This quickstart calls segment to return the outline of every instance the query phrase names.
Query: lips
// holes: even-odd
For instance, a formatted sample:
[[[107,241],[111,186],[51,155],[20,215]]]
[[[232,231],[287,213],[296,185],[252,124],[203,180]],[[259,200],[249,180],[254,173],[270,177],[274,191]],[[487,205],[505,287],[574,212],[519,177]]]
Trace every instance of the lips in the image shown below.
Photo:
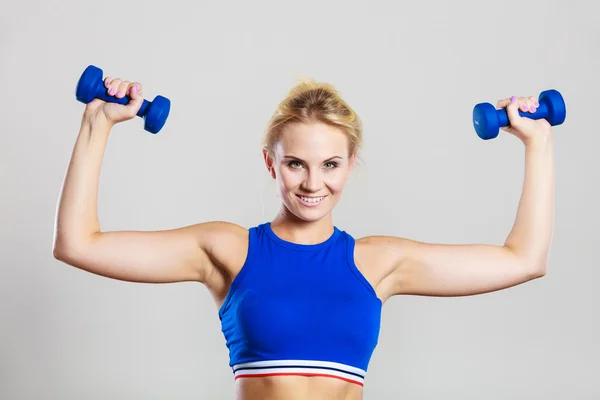
[[[327,197],[326,195],[324,196],[310,196],[296,195],[302,205],[309,206],[309,207],[316,206],[322,203]]]

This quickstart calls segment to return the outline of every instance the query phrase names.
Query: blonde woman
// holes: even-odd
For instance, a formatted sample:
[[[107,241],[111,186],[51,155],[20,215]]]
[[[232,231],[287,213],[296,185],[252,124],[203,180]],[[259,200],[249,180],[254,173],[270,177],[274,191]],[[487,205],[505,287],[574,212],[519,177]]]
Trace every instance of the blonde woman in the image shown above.
[[[109,95],[132,98],[126,106],[94,99],[86,107],[59,202],[53,256],[70,265],[92,273],[119,280],[156,283],[195,281],[205,284],[217,305],[238,395],[241,400],[292,399],[362,400],[366,370],[378,340],[382,305],[393,295],[460,296],[498,291],[545,275],[553,224],[553,146],[551,126],[545,121],[519,117],[518,110],[534,112],[538,104],[532,96],[499,100],[497,107],[507,109],[511,125],[506,130],[524,142],[526,158],[523,192],[512,231],[503,245],[466,244],[462,245],[429,244],[399,237],[373,236],[356,239],[333,223],[332,212],[342,195],[363,139],[360,118],[332,86],[308,80],[295,86],[277,108],[268,125],[262,154],[267,172],[275,180],[282,202],[280,212],[270,221],[248,229],[229,222],[204,222],[166,231],[101,231],[96,207],[101,163],[112,126],[134,117],[142,102],[142,84],[107,77],[105,82]]]

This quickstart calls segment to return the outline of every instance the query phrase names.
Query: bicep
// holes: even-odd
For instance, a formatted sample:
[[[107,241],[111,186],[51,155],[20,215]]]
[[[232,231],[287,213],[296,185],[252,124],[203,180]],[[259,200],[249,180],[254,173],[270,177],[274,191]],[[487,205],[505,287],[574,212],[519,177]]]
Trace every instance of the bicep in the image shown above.
[[[390,277],[393,287],[394,294],[407,294],[437,296],[465,296],[491,292],[514,286],[525,282],[540,276],[532,265],[505,246],[500,246],[484,244],[433,244],[401,239],[397,239],[396,244],[396,264]]]

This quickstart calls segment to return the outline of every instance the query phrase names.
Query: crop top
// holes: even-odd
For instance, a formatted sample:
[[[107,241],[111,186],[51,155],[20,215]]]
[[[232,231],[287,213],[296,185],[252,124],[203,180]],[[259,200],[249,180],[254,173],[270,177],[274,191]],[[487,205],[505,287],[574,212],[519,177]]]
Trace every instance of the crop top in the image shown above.
[[[347,233],[335,227],[332,235],[326,241],[316,244],[297,244],[278,238],[268,222],[249,229],[249,242],[247,258],[242,268],[231,284],[229,291],[219,311],[222,332],[227,346],[234,378],[284,375],[325,376],[363,385],[368,365],[378,342],[382,304],[371,285],[354,264],[354,239]]]

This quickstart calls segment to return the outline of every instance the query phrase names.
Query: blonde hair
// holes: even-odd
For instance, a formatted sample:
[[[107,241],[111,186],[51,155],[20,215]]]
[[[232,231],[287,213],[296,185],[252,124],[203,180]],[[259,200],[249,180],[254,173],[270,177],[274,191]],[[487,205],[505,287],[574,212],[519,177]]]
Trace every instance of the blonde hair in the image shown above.
[[[331,84],[318,82],[311,78],[303,78],[289,91],[288,95],[278,106],[268,123],[263,145],[271,152],[287,126],[294,123],[308,123],[321,122],[340,129],[348,138],[350,155],[356,154],[362,143],[362,123],[358,115],[340,96],[338,91]]]

